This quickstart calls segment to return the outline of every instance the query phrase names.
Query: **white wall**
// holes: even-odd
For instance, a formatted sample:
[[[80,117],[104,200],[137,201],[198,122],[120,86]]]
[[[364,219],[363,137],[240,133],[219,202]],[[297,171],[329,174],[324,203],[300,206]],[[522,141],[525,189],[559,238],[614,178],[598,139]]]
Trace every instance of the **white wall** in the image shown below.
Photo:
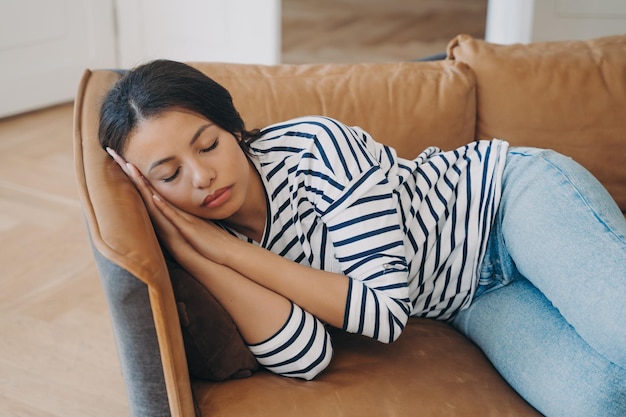
[[[0,0],[0,117],[73,100],[81,75],[86,68],[128,68],[153,58],[167,58],[185,61],[204,61],[273,64],[280,62],[281,0]]]
[[[280,61],[281,29],[281,0],[115,0],[117,20],[119,65],[127,68],[150,59],[165,58],[186,61],[201,61],[276,64]]]
[[[72,100],[75,94],[79,79],[86,67],[107,67],[115,64],[115,50],[112,0],[0,0],[0,117]]]

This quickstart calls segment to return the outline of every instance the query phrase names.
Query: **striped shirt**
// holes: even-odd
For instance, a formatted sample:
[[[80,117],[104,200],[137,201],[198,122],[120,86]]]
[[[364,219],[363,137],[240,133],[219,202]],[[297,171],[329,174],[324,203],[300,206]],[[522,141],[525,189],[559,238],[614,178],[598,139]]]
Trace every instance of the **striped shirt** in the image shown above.
[[[252,143],[252,160],[264,183],[267,199],[267,221],[262,242],[251,242],[296,262],[320,269],[341,273],[350,278],[343,330],[371,337],[385,343],[393,342],[401,333],[410,315],[446,320],[470,303],[476,284],[478,271],[490,229],[500,198],[501,180],[508,144],[499,140],[474,142],[452,151],[444,152],[435,147],[426,148],[415,160],[399,159],[394,149],[374,141],[370,135],[358,127],[349,127],[329,118],[312,116],[292,120],[264,128],[260,138]],[[269,339],[249,347],[262,365],[278,374],[310,379],[327,367],[332,355],[332,344],[322,322],[293,303],[291,313],[283,327]],[[241,239],[249,239],[232,230]]]

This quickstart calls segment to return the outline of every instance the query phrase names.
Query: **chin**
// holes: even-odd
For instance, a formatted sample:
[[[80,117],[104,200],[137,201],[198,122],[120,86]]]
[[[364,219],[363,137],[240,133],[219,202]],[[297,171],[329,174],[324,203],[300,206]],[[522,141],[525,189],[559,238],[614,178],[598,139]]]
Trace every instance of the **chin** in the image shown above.
[[[203,209],[195,215],[206,220],[215,220],[219,221],[222,220],[226,220],[234,215],[234,211],[225,205],[224,206],[212,209]]]

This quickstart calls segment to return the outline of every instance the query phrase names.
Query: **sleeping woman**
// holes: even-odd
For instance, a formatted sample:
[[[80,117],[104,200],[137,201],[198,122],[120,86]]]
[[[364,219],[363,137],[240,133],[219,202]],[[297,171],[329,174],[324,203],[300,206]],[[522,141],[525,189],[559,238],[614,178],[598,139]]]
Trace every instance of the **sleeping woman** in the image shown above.
[[[541,412],[550,416],[626,416],[626,220],[614,201],[595,178],[569,158],[545,149],[511,147],[504,140],[476,141],[447,152],[431,146],[413,160],[404,159],[364,131],[328,117],[305,116],[255,130],[247,130],[227,90],[191,66],[159,59],[131,70],[108,93],[102,105],[99,134],[101,144],[134,182],[147,206],[161,242],[178,262],[213,294],[232,317],[252,353],[265,368],[285,376],[313,379],[330,364],[333,348],[326,324],[390,344],[399,337],[410,316],[448,321],[480,347],[514,389]],[[583,398],[571,409],[571,396]]]

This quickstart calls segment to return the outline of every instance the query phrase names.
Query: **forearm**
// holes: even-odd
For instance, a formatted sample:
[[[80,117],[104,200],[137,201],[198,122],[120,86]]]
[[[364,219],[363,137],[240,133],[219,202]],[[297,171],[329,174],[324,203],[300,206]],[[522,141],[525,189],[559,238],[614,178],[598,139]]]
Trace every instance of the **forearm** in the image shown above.
[[[234,239],[227,242],[220,242],[222,256],[219,261],[258,283],[287,298],[325,322],[347,331],[371,337],[384,343],[390,343],[397,339],[402,332],[410,313],[410,304],[406,279],[407,269],[406,265],[398,260],[394,263],[391,257],[383,272],[364,282],[349,277],[345,275],[315,269],[289,260],[255,245],[239,240]]]
[[[249,344],[255,344],[266,340],[276,333],[286,322],[291,310],[291,302],[283,296],[248,279],[233,269],[218,264],[204,258],[197,257],[192,260],[186,259],[184,267],[202,283],[216,298],[229,314],[237,326],[245,341]]]
[[[222,251],[225,255],[221,262],[226,266],[233,269],[258,284],[292,301],[325,322],[339,328],[343,327],[348,288],[349,278],[344,275],[320,270],[305,266],[284,258],[260,247],[248,243],[243,241],[234,239],[229,242],[228,250]]]
[[[322,322],[317,318],[292,302],[292,311],[287,321],[278,333],[262,343],[248,346],[259,362],[270,371],[286,376],[302,378],[310,380],[326,368],[330,362],[333,355],[331,339]]]
[[[283,296],[249,279],[233,269],[194,255],[184,260],[186,267],[218,300],[230,315],[252,352],[260,363],[271,371],[282,375],[307,379],[312,379],[326,368],[330,362],[333,352],[330,337],[319,319]]]
[[[219,297],[224,297],[223,303],[226,304],[244,297],[252,301],[258,293],[257,286],[263,287],[269,291],[261,295],[265,298],[277,300],[278,294],[283,297],[281,305],[287,301],[292,301],[322,320],[336,327],[343,326],[349,282],[349,278],[343,275],[310,268],[291,261],[262,248],[243,241],[225,232],[212,223],[203,221],[189,214],[176,209],[166,202],[155,196],[153,202],[163,216],[176,226],[176,237],[179,235],[203,257],[233,271],[225,274],[231,274],[235,271],[239,273],[236,280],[244,282],[248,279],[252,282],[243,285],[252,285],[252,291],[244,296],[238,294],[227,280],[216,280],[220,273],[207,274],[204,266],[196,269],[197,276],[206,275],[206,286],[222,302]],[[232,306],[232,316],[237,318],[237,306]],[[221,287],[227,285],[228,289]]]

